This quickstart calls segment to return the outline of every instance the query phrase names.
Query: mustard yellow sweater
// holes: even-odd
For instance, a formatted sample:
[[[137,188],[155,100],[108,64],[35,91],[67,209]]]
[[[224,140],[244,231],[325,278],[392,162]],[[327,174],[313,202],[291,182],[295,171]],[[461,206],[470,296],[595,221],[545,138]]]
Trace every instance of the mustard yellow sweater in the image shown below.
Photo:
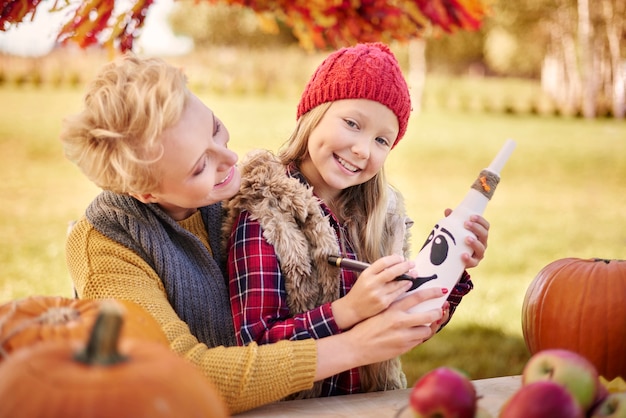
[[[153,269],[134,252],[100,233],[83,217],[73,228],[67,240],[67,264],[79,298],[91,299],[112,298],[132,301],[140,305],[153,315],[160,324],[174,351],[198,366],[220,392],[232,415],[283,398],[289,394],[312,387],[317,361],[316,340],[284,341],[275,344],[258,346],[253,343],[244,347],[218,347],[210,349],[192,335],[187,324],[178,317],[168,300],[162,282]],[[184,228],[195,234],[208,246],[207,235],[199,213],[179,223]]]

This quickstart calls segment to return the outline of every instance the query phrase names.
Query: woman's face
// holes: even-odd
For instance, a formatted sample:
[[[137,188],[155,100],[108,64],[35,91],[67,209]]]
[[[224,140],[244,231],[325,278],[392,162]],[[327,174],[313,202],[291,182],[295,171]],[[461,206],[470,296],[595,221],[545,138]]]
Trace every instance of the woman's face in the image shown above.
[[[191,215],[197,208],[215,203],[232,197],[238,192],[241,181],[240,173],[235,165],[238,159],[237,154],[227,148],[229,134],[226,128],[210,109],[203,104],[196,96],[192,94],[177,124],[163,132],[162,139],[164,152],[162,157],[156,164],[156,169],[160,170],[161,180],[159,190],[148,195],[144,195],[144,199],[152,203],[156,203],[176,220],[181,220]]]
[[[367,182],[380,171],[398,134],[399,126],[397,118],[391,110],[379,102],[363,99],[348,99],[334,102],[328,109],[316,127],[312,130],[308,140],[308,154],[299,166],[319,197],[326,200],[334,198],[343,190],[349,187]]]

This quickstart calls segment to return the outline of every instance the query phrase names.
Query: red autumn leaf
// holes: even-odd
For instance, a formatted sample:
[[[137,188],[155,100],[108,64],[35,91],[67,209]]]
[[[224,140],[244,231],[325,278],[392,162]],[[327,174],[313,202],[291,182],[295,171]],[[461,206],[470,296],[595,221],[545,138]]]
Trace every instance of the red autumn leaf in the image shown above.
[[[103,30],[107,28],[109,19],[112,15],[114,4],[114,0],[91,0],[78,8],[75,13],[74,18],[64,25],[57,37],[58,42],[65,43],[71,40],[84,48],[98,43],[98,36]]]
[[[13,24],[21,23],[27,15],[34,16],[34,13],[40,1],[41,0],[33,0],[29,1],[23,0],[7,0],[0,8],[0,30],[6,31]]]
[[[392,2],[381,0],[203,0],[213,3],[222,2],[248,7],[258,13],[270,14],[290,27],[305,49],[317,49],[341,46],[358,42],[406,40],[423,36],[426,28],[447,32],[478,29],[487,11],[483,0],[399,0]],[[80,4],[72,19],[63,26],[57,39],[62,42],[73,41],[84,47],[97,43],[124,51],[132,48],[134,39],[139,35],[147,13],[154,0],[79,0]],[[40,4],[45,3],[40,0],[8,0],[0,8],[0,31],[20,23],[27,17],[32,17]],[[47,10],[59,10],[77,3],[64,0],[54,0],[53,6]]]

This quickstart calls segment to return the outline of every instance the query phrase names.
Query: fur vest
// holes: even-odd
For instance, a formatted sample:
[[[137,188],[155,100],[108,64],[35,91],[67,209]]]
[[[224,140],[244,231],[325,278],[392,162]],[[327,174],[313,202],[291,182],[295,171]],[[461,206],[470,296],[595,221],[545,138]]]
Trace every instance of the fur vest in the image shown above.
[[[240,193],[226,203],[227,214],[224,229],[224,234],[230,234],[234,221],[242,210],[246,210],[262,227],[264,237],[275,249],[285,280],[288,307],[294,314],[306,312],[316,307],[339,298],[340,270],[327,262],[327,256],[340,253],[338,240],[333,228],[321,209],[319,200],[313,193],[313,189],[296,178],[287,175],[285,166],[272,154],[266,151],[257,151],[248,155],[240,167],[242,179]],[[361,367],[359,371],[362,391],[367,392],[402,388],[406,388],[406,380],[399,359],[390,360]],[[388,227],[397,231],[392,249],[399,254],[408,255],[408,228],[412,224],[405,215],[401,197],[394,192],[389,204]],[[318,397],[321,392],[321,382],[317,382],[312,389],[293,395],[290,399]]]

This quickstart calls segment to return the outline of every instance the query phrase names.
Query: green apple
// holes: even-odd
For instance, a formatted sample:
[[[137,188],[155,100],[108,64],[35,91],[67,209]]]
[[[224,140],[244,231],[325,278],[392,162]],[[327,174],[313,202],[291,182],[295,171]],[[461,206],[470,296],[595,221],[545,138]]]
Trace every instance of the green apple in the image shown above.
[[[571,393],[584,411],[588,411],[593,405],[600,386],[597,370],[593,364],[581,355],[572,351],[563,349],[546,349],[533,355],[526,364],[522,373],[522,385],[543,380],[550,380],[562,385]]]
[[[508,399],[503,406],[498,416],[500,418],[584,418],[585,414],[569,391],[563,386],[553,381],[547,380],[539,380],[523,386]]]
[[[626,392],[610,393],[607,397],[594,408],[589,418],[626,418]]]
[[[607,398],[610,393],[607,387],[602,383],[602,379],[600,379],[598,386],[598,390],[596,394],[596,396],[593,403],[591,407],[588,411],[589,413],[592,411],[601,403]]]

